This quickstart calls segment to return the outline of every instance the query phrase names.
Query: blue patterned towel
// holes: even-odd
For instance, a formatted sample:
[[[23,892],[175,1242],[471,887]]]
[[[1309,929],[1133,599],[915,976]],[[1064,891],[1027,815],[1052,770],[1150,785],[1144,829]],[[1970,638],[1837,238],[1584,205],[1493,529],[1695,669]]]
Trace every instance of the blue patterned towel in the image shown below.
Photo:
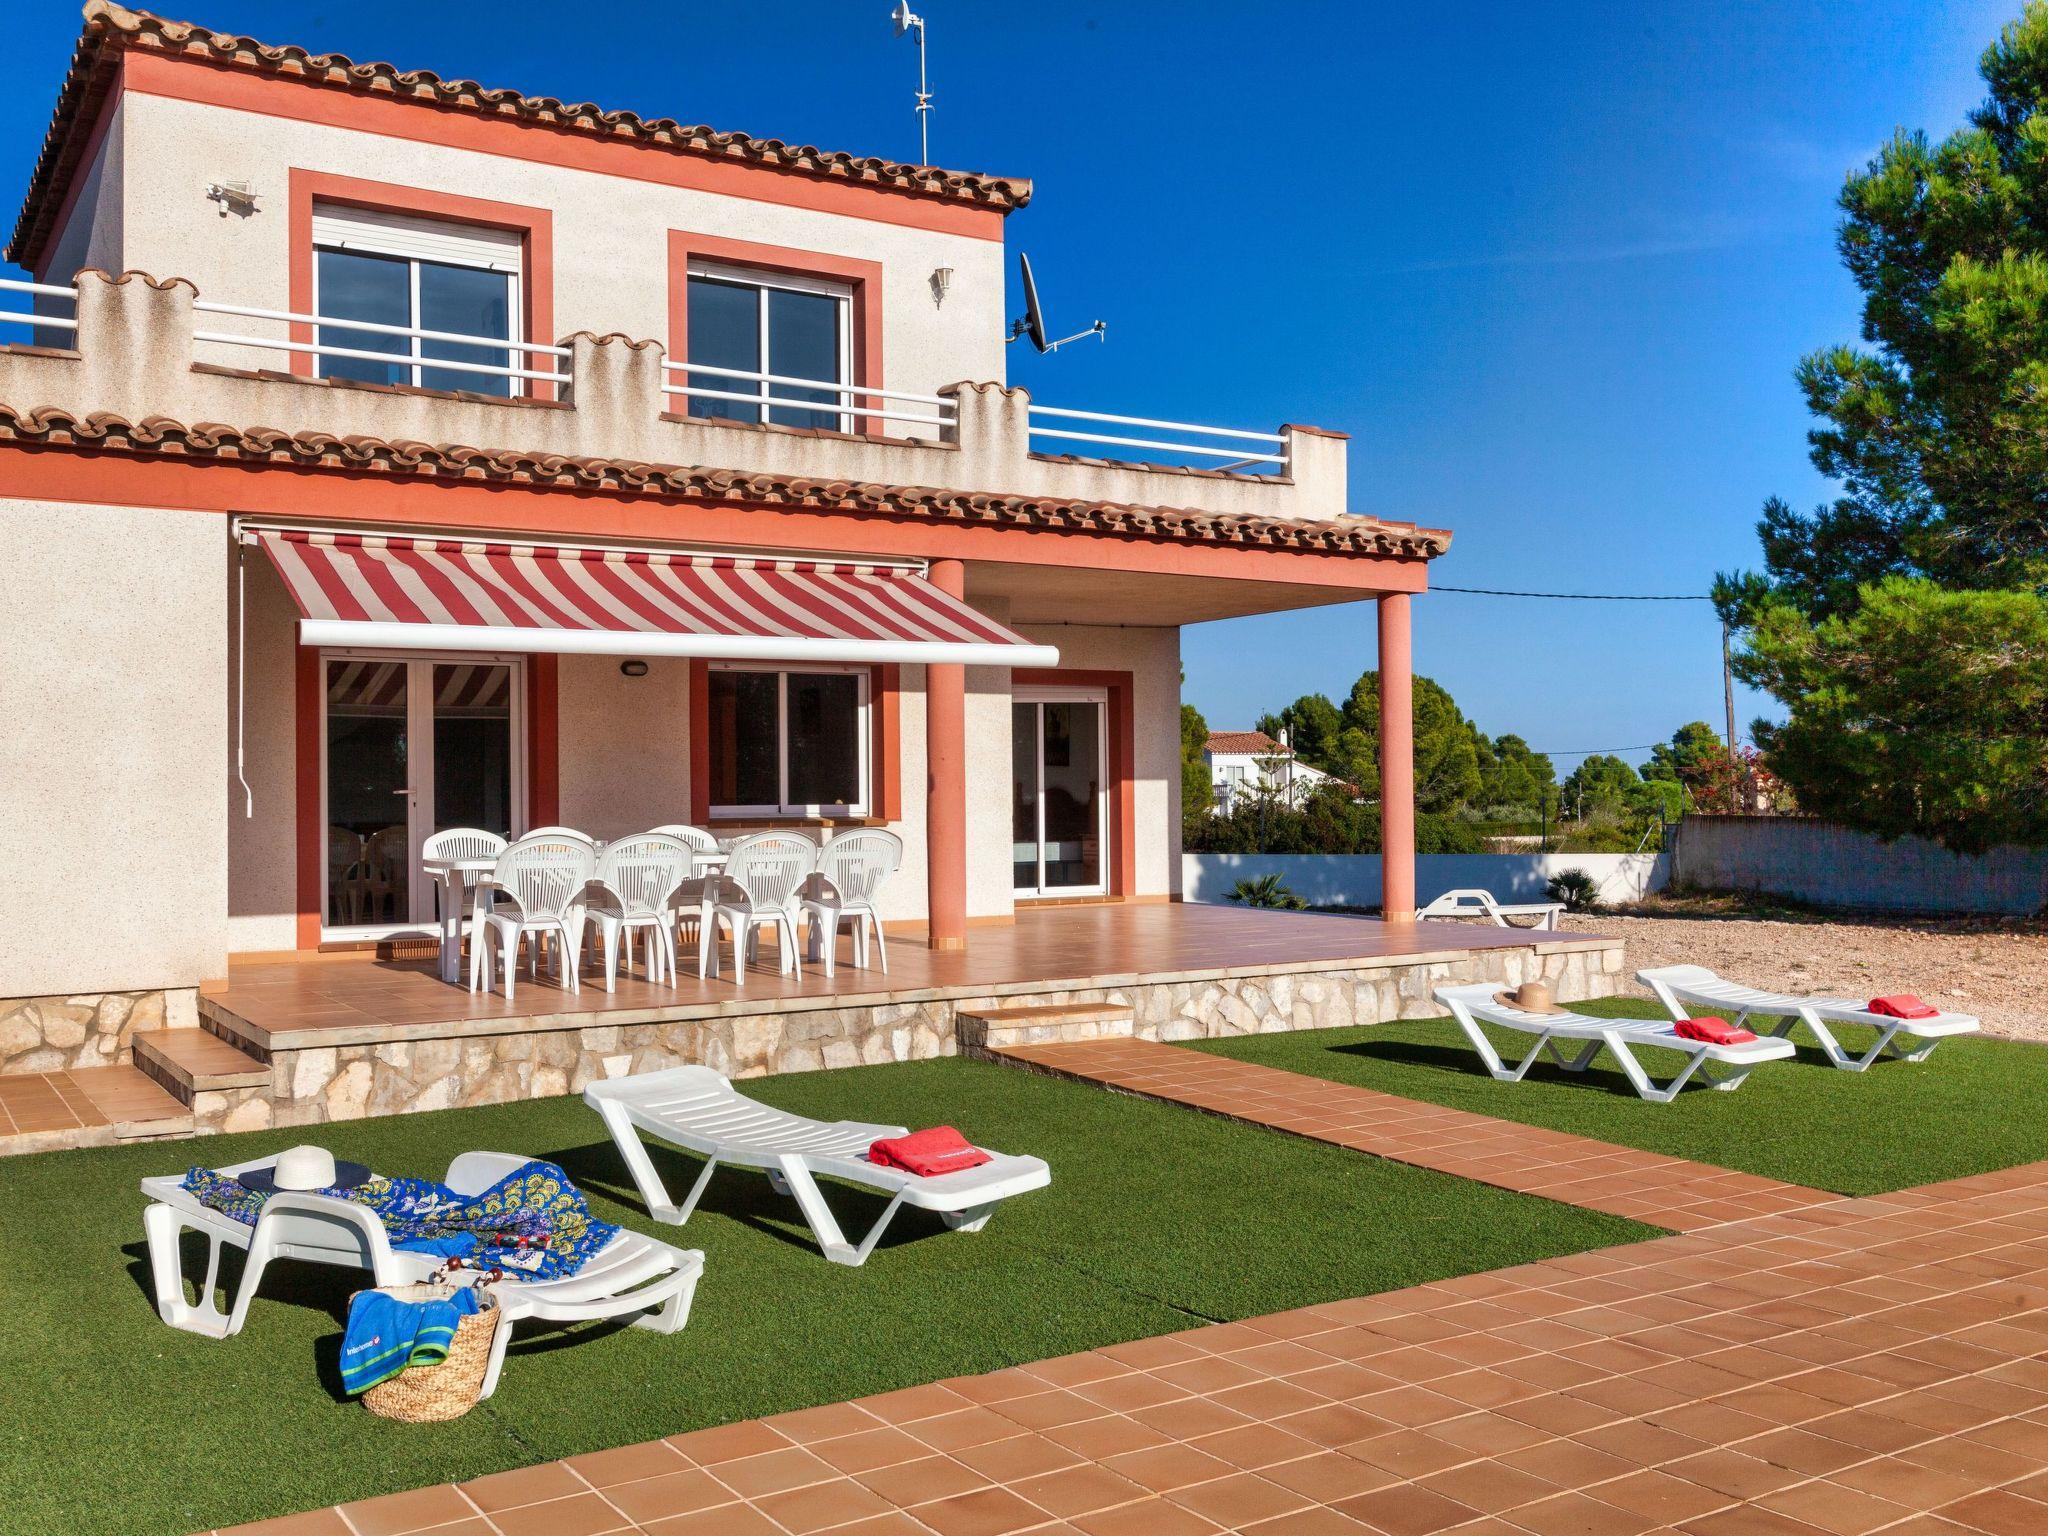
[[[499,1269],[519,1279],[551,1280],[573,1275],[618,1234],[618,1226],[592,1218],[584,1198],[556,1164],[535,1160],[524,1163],[479,1195],[462,1195],[445,1185],[429,1180],[375,1176],[355,1189],[314,1191],[365,1206],[379,1215],[395,1247],[421,1243],[420,1251],[446,1253],[440,1240],[471,1237],[475,1249],[465,1257],[478,1268]],[[193,1166],[183,1179],[183,1187],[208,1207],[253,1227],[269,1196],[248,1189],[232,1176]]]

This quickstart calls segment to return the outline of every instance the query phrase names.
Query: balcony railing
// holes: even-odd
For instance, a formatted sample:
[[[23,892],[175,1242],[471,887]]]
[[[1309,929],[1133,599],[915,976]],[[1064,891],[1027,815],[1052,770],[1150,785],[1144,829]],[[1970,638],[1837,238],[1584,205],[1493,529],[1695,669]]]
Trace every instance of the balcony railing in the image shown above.
[[[835,381],[720,367],[707,364],[665,361],[665,375],[701,376],[753,384],[760,388],[746,391],[664,381],[663,392],[667,395],[737,403],[767,410],[784,409],[837,417],[845,424],[856,418],[919,424],[945,428],[957,426],[956,402],[946,397],[852,385]],[[930,406],[935,410],[919,413],[892,409],[887,405],[857,405],[855,400],[874,400]],[[768,392],[775,386],[813,391],[831,397],[800,399]]]
[[[0,324],[17,324],[39,329],[44,328],[76,331],[77,323],[74,317],[36,312],[7,310],[0,312]],[[21,293],[34,297],[49,297],[67,299],[75,306],[78,295],[77,288],[11,279],[0,279],[0,292]]]
[[[569,348],[500,338],[196,300],[192,306],[196,313],[309,326],[319,331],[344,330],[407,340],[405,352],[336,346],[323,341],[305,342],[233,332],[194,330],[194,341],[321,357],[369,361],[414,372],[448,372],[486,376],[507,381],[510,392],[518,393],[523,380],[563,384],[571,382]],[[506,363],[489,363],[431,356],[421,351],[421,342],[437,342],[508,354]],[[544,370],[518,366],[509,360],[510,354],[551,359],[554,366]]]
[[[693,428],[719,426],[721,417],[775,426],[828,427],[854,439],[828,451],[800,435],[768,436],[736,456],[756,470],[988,492],[1152,504],[1169,495],[1191,505],[1334,518],[1345,510],[1344,446],[1339,435],[1290,426],[1273,432],[1038,404],[1022,389],[964,382],[939,394],[665,358],[658,346],[580,330],[561,345],[219,301],[194,294],[189,284],[130,281],[91,273],[75,286],[0,278],[0,372],[15,397],[141,417],[158,412],[186,420],[258,420],[286,430],[367,430],[412,439],[441,430],[443,413],[467,412],[491,399],[530,397],[571,408],[529,417],[516,440],[538,452],[601,456],[614,453],[680,463],[721,462],[722,452]],[[248,370],[189,366],[269,354],[262,371],[283,369],[279,356],[310,374],[456,390],[466,399],[458,405],[380,397],[340,406],[334,398],[263,396]],[[43,348],[83,354],[74,369],[64,359],[9,360],[10,333],[26,327]],[[449,413],[445,426],[470,441],[496,441],[497,424]],[[1211,471],[1210,490],[1181,483],[1168,493],[1150,471]],[[74,401],[61,392],[63,378],[81,385]]]
[[[1041,406],[1034,402],[1030,407],[1030,436],[1130,448],[1152,453],[1220,459],[1228,462],[1206,467],[1230,470],[1253,465],[1287,466],[1286,454],[1271,451],[1274,447],[1284,448],[1287,440],[1280,434],[1228,429],[1172,421]],[[1061,421],[1076,421],[1135,427],[1202,437],[1227,438],[1260,445],[1264,451],[1253,452],[1242,446],[1220,447],[1198,442],[1172,441],[1078,430],[1056,425]],[[1040,425],[1040,418],[1050,419],[1054,424]]]

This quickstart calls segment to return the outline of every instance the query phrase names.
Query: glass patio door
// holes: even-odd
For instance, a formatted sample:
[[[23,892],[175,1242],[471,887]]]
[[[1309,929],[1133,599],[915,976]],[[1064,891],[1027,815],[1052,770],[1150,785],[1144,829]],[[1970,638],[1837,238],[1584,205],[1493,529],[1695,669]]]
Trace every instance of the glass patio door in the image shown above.
[[[509,837],[521,823],[523,663],[515,657],[397,655],[329,651],[322,655],[325,929],[342,937],[384,936],[433,924],[436,884],[418,868],[422,844],[434,831],[454,826],[479,827]]]
[[[1015,694],[1012,709],[1013,799],[1013,884],[1019,897],[1102,894],[1106,888],[1103,863],[1107,829],[1105,696],[1081,690],[1040,690]]]

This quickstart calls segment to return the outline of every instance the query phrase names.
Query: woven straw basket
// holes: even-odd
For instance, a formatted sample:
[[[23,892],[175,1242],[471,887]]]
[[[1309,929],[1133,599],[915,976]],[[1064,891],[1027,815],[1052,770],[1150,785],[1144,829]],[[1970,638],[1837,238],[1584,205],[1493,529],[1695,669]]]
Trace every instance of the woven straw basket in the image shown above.
[[[433,1367],[409,1368],[363,1393],[362,1401],[371,1412],[387,1419],[416,1423],[448,1421],[466,1414],[480,1399],[499,1316],[495,1302],[487,1293],[479,1295],[480,1311],[461,1319],[445,1361]],[[449,1299],[459,1287],[443,1283],[420,1283],[379,1288],[386,1294],[403,1301],[418,1302]]]

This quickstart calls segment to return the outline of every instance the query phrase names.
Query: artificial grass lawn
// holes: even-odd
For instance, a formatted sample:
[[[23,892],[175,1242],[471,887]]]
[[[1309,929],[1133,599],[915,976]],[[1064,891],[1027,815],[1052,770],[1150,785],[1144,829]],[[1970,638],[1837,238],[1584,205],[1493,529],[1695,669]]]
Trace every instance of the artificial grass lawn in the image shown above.
[[[0,1173],[0,1527],[10,1532],[187,1533],[1172,1331],[1638,1239],[1654,1228],[1002,1066],[948,1060],[776,1077],[747,1085],[761,1099],[811,1115],[919,1124],[955,1122],[979,1141],[1048,1158],[1052,1188],[1008,1202],[979,1235],[948,1234],[925,1213],[905,1212],[863,1269],[827,1264],[794,1211],[759,1175],[724,1170],[687,1227],[650,1223],[597,1117],[573,1098],[362,1121],[322,1128],[6,1159]],[[309,1139],[385,1172],[439,1176],[454,1153],[471,1148],[523,1151],[562,1163],[603,1216],[706,1251],[707,1266],[688,1328],[666,1339],[635,1329],[517,1336],[497,1396],[457,1422],[428,1426],[393,1425],[336,1396],[339,1321],[361,1273],[297,1264],[273,1265],[241,1335],[214,1342],[162,1326],[150,1304],[136,1180],[202,1161],[219,1166]],[[850,1232],[880,1209],[874,1197],[840,1186],[829,1191]],[[655,1149],[670,1188],[685,1188],[695,1162]]]
[[[1802,1025],[1795,1029],[1798,1058],[1762,1064],[1732,1093],[1690,1085],[1669,1105],[1642,1101],[1604,1051],[1584,1073],[1568,1073],[1546,1059],[1519,1084],[1492,1080],[1455,1021],[1442,1019],[1195,1042],[1198,1049],[1384,1092],[1855,1196],[1884,1192],[2048,1158],[2048,1047],[1980,1036],[1947,1039],[1921,1064],[1882,1059],[1860,1075],[1831,1068]],[[1632,998],[1570,1004],[1585,1013],[1618,1017],[1665,1017],[1655,1004]],[[1512,1065],[1528,1053],[1534,1036],[1489,1028],[1497,1050]],[[1664,1082],[1683,1063],[1677,1053],[1652,1049],[1637,1054],[1654,1079]],[[1836,1031],[1845,1048],[1859,1053],[1875,1041],[1874,1031],[1844,1026]]]

